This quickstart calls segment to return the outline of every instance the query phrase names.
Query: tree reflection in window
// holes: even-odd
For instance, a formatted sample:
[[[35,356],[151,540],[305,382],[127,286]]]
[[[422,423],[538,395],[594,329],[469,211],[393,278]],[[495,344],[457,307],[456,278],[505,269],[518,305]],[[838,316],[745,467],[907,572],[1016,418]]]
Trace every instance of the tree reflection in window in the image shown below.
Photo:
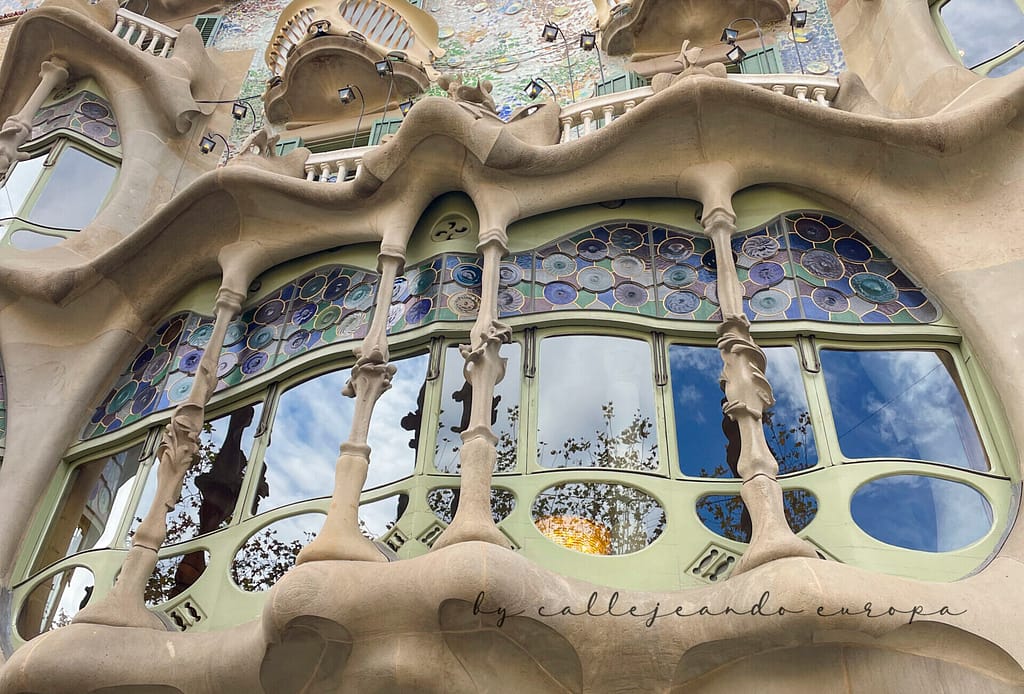
[[[540,350],[540,395],[538,425],[538,464],[551,468],[576,467],[621,468],[631,470],[656,470],[659,464],[654,409],[651,354],[649,344],[640,340],[601,336],[562,336],[542,340]]]
[[[725,478],[738,477],[737,466],[740,450],[738,430],[734,422],[722,413],[724,394],[719,381],[723,362],[717,348],[681,345],[672,345],[668,348],[676,426],[676,439],[681,471],[688,476]],[[817,463],[817,451],[798,357],[793,347],[768,347],[763,349],[767,360],[766,376],[773,389],[776,404],[764,412],[763,427],[766,440],[779,465],[780,475],[814,467]]]
[[[437,517],[446,523],[451,523],[458,508],[460,493],[460,488],[438,488],[430,491],[427,495],[428,504]],[[515,495],[509,490],[498,488],[491,488],[491,509],[494,522],[498,523],[505,519],[515,508]]]
[[[696,507],[699,518],[706,527],[717,534],[737,542],[749,543],[752,530],[751,519],[745,503],[739,495],[709,495],[700,498]],[[815,496],[806,490],[783,490],[783,508],[786,519],[790,527],[795,533],[802,530],[813,521],[818,509],[818,502]]]
[[[196,582],[204,572],[209,561],[209,553],[201,550],[185,555],[178,555],[158,560],[153,573],[148,580],[144,595],[146,604],[152,607],[164,602],[180,594]]]
[[[316,537],[325,519],[324,514],[310,513],[281,519],[262,529],[250,537],[237,552],[230,567],[231,576],[236,585],[247,592],[256,592],[268,590],[294,566],[296,557],[301,549]]]
[[[660,536],[665,526],[665,514],[659,503],[641,490],[619,484],[575,482],[550,487],[539,494],[532,507],[532,515],[535,523],[541,531],[564,546],[583,551],[580,546],[592,548],[589,553],[618,555],[637,551],[647,546]],[[580,544],[573,546],[572,540]]]
[[[989,467],[975,423],[967,407],[963,388],[951,355],[943,350],[887,350],[855,351],[822,349],[820,358],[840,446],[844,454],[852,458],[900,458],[930,461],[986,472]]]
[[[434,464],[439,472],[457,474],[462,466],[459,455],[462,444],[461,433],[468,428],[472,403],[472,387],[464,378],[463,369],[465,362],[457,347],[450,347],[446,352],[442,387],[443,391],[436,443]],[[501,356],[507,359],[504,379],[496,386],[492,403],[491,422],[495,434],[498,438],[496,445],[497,457],[494,472],[512,472],[516,470],[519,415],[521,352],[518,342],[501,347]]]
[[[20,609],[17,620],[17,631],[23,639],[28,640],[44,632],[70,624],[72,619],[77,612],[88,604],[93,592],[95,581],[93,573],[87,568],[79,566],[65,569],[42,581],[31,591]]]

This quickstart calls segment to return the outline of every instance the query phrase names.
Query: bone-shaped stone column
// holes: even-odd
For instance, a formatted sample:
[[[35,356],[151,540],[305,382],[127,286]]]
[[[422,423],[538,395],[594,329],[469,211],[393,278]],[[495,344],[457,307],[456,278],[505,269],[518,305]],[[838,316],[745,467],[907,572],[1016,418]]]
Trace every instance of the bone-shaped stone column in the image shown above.
[[[132,544],[117,580],[110,593],[98,602],[83,609],[73,619],[74,623],[166,629],[164,622],[146,608],[144,598],[147,583],[157,564],[157,554],[167,535],[167,514],[172,511],[178,502],[186,473],[197,458],[200,434],[205,420],[205,408],[217,384],[216,370],[228,326],[239,313],[244,294],[222,286],[216,298],[214,329],[199,364],[188,399],[176,408],[164,430],[157,451],[157,490],[151,505],[132,539]]]
[[[8,118],[0,129],[0,181],[4,178],[13,163],[30,158],[27,153],[19,152],[18,148],[28,140],[31,134],[31,121],[42,104],[55,89],[67,81],[69,74],[67,62],[57,59],[43,61],[40,70],[40,81],[31,95],[19,111]]]
[[[385,249],[383,245],[378,261],[381,274],[371,326],[361,346],[356,350],[357,360],[342,394],[355,399],[355,409],[349,438],[341,444],[336,466],[335,485],[325,524],[316,538],[300,551],[296,563],[325,560],[387,561],[386,557],[359,529],[358,507],[360,495],[367,476],[371,448],[367,443],[369,427],[374,408],[381,395],[389,389],[396,368],[390,364],[387,337],[387,320],[395,278],[404,265],[404,253],[397,249]]]
[[[740,436],[739,474],[742,479],[741,496],[751,516],[752,532],[748,550],[743,555],[733,573],[738,574],[775,559],[794,556],[816,557],[816,552],[810,544],[794,535],[785,518],[782,491],[777,479],[778,464],[765,438],[762,423],[764,410],[774,404],[772,389],[765,376],[766,357],[750,336],[750,323],[742,309],[743,292],[731,251],[731,236],[736,230],[734,214],[718,207],[704,217],[702,223],[714,245],[718,279],[718,292],[723,318],[718,328],[718,345],[724,364],[721,379],[726,398],[722,411],[737,424]]]
[[[478,249],[484,259],[481,286],[481,303],[477,319],[470,333],[470,344],[458,347],[465,361],[464,376],[473,391],[469,425],[461,435],[463,445],[460,451],[461,473],[461,488],[458,508],[452,521],[433,545],[433,550],[457,543],[477,540],[508,547],[510,543],[494,522],[491,511],[491,484],[496,457],[496,438],[491,425],[491,405],[496,385],[504,378],[507,360],[500,356],[500,345],[511,340],[511,329],[498,321],[499,268],[501,259],[508,251],[505,229],[493,229],[482,233]]]

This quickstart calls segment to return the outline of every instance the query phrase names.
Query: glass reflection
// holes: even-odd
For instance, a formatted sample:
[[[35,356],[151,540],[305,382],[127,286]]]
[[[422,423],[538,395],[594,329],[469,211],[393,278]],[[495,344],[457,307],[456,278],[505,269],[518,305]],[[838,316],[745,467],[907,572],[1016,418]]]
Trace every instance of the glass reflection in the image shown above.
[[[746,543],[750,541],[752,530],[751,519],[747,508],[740,495],[710,495],[699,498],[696,509],[698,516],[703,524],[714,533],[738,542]],[[815,519],[818,508],[818,501],[813,494],[805,490],[783,490],[783,509],[788,524],[794,533],[800,532]]]
[[[460,493],[460,488],[438,488],[430,491],[427,495],[428,504],[437,517],[446,523],[451,523],[458,508]],[[515,495],[509,490],[497,488],[491,488],[491,509],[494,522],[498,523],[505,519],[515,508]]]
[[[206,422],[200,436],[199,452],[196,460],[186,473],[179,501],[167,518],[168,530],[166,544],[182,542],[225,526],[231,519],[244,479],[248,464],[247,451],[251,451],[262,408],[262,403],[240,407],[228,415]],[[150,506],[156,491],[157,474],[150,474],[132,526],[133,533]],[[191,566],[189,570],[198,575],[206,565],[201,552],[188,562]],[[257,485],[256,500],[268,496],[267,482],[262,476]]]
[[[43,581],[30,592],[18,615],[17,629],[23,639],[28,640],[49,630],[69,624],[76,613],[86,605],[91,597],[95,583],[93,573],[84,567],[74,567],[57,573],[49,579]]]
[[[940,8],[941,18],[949,31],[965,65],[970,67],[986,61],[1015,46],[1024,36],[1024,12],[1014,0],[986,0],[982,2],[966,0],[952,0]]]
[[[865,533],[885,543],[911,549],[932,552],[945,552],[962,548],[982,538],[993,526],[993,514],[990,504],[980,492],[965,484],[944,479],[915,475],[895,475],[870,481],[859,488],[853,495],[850,508],[853,519]]]
[[[659,465],[655,424],[650,346],[644,341],[612,337],[584,336],[565,336],[545,339],[540,344],[540,389],[538,427],[538,464],[551,468],[578,467],[623,468],[633,470],[656,470]]]
[[[722,413],[724,393],[719,382],[722,366],[719,350],[715,347],[672,345],[668,349],[676,427],[676,439],[681,471],[688,476],[726,478],[738,477],[737,467],[740,451],[739,431],[736,423]],[[793,347],[763,347],[767,361],[766,376],[774,393],[775,405],[764,412],[763,427],[766,440],[779,465],[780,475],[814,467],[817,463],[817,452],[798,356]]]
[[[294,564],[299,551],[316,537],[324,522],[325,516],[319,513],[311,513],[281,519],[262,529],[250,537],[235,555],[230,568],[231,578],[243,591],[254,592],[269,590]]]
[[[142,443],[104,458],[75,467],[65,491],[60,511],[49,530],[46,539],[33,567],[33,573],[64,557],[79,552],[111,545],[119,522],[124,515],[138,471]]]
[[[576,482],[550,487],[539,494],[532,507],[533,520],[540,532],[562,546],[588,554],[605,555],[627,554],[644,548],[660,536],[665,526],[664,511],[657,501],[638,489],[617,484]]]
[[[964,393],[951,355],[944,351],[857,351],[821,350],[820,358],[839,441],[844,454],[852,458],[904,458],[930,461],[981,471],[989,469],[976,426],[966,406]]]
[[[459,453],[462,443],[461,434],[469,425],[472,402],[472,387],[464,378],[463,370],[465,362],[457,347],[450,347],[446,352],[442,386],[443,392],[436,444],[434,464],[439,472],[457,474],[461,468]],[[501,346],[501,356],[507,359],[505,378],[496,386],[491,411],[491,423],[498,440],[496,446],[497,457],[494,472],[514,472],[516,467],[519,411],[521,360],[521,348],[517,342]]]
[[[255,501],[254,512],[264,512],[293,502],[330,495],[334,488],[335,467],[340,444],[347,438],[351,429],[356,400],[340,394],[350,377],[350,368],[324,374],[289,389],[279,399],[269,446],[264,458],[265,474],[268,485],[267,494]],[[418,440],[418,424],[422,416],[423,391],[429,357],[425,354],[393,362],[397,368],[390,387],[378,401],[370,424],[368,442],[372,449],[365,489],[380,486],[413,474]],[[406,426],[412,418],[416,427],[411,437]]]
[[[8,218],[17,215],[22,205],[28,196],[42,171],[46,156],[40,155],[27,160],[15,163],[0,189],[0,218]]]
[[[168,600],[180,594],[196,582],[204,572],[209,560],[209,553],[201,550],[184,555],[179,555],[158,560],[153,573],[148,580],[144,595],[146,604],[152,607]]]
[[[372,540],[381,537],[394,527],[407,509],[409,499],[407,494],[398,494],[377,501],[365,503],[359,506],[359,522],[360,530],[364,536]]]
[[[81,229],[91,222],[99,210],[117,175],[117,168],[109,164],[72,147],[67,147],[62,152],[49,178],[32,207],[29,219],[37,224],[57,228]]]
[[[15,248],[28,251],[45,249],[62,243],[65,239],[59,236],[43,234],[28,230],[20,229],[13,232],[10,239],[11,243]]]

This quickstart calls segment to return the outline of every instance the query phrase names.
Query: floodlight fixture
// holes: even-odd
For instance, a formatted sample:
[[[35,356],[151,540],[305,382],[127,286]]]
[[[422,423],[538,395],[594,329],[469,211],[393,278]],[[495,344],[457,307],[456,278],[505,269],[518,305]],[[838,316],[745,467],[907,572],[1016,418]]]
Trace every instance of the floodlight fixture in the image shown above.
[[[349,84],[348,86],[338,89],[338,95],[339,99],[342,104],[347,104],[353,101],[356,97],[353,87]]]
[[[555,41],[561,31],[557,25],[552,23],[546,23],[543,28],[542,33],[542,38],[549,43]]]
[[[248,105],[241,101],[235,101],[232,106],[231,110],[231,114],[234,119],[240,121],[248,114]]]
[[[747,54],[739,45],[733,45],[726,55],[729,61],[734,64],[738,64],[746,58]]]
[[[596,36],[593,32],[585,31],[580,34],[579,43],[580,48],[586,51],[593,50],[596,46]]]
[[[202,154],[210,154],[215,148],[217,143],[215,138],[219,138],[224,144],[225,152],[230,156],[230,146],[226,138],[218,133],[210,132],[202,137],[199,144],[199,149]]]
[[[545,87],[551,92],[557,102],[557,94],[548,82],[542,78],[536,77],[530,80],[530,82],[524,90],[524,91],[530,99],[536,99],[543,91]]]
[[[393,67],[391,61],[386,58],[384,60],[374,62],[374,66],[379,77],[382,78],[393,75]]]
[[[806,25],[808,17],[808,11],[799,9],[792,12],[790,18],[790,25],[794,28],[804,28]]]
[[[409,111],[410,111],[414,104],[413,100],[407,100],[399,104],[399,108],[402,115],[403,116],[407,115]]]
[[[720,41],[723,43],[733,44],[738,38],[739,32],[735,29],[730,27],[726,27],[723,31]]]

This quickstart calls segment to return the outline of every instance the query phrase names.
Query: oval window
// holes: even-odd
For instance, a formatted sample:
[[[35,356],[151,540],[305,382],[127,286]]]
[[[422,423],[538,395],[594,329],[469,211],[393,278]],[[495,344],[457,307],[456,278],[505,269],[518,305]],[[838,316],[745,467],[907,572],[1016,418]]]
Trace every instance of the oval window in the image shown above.
[[[184,592],[196,582],[203,574],[209,562],[210,556],[209,552],[200,549],[195,551],[158,560],[153,573],[148,580],[145,592],[145,601],[148,606],[152,607],[171,599]]]
[[[92,572],[85,567],[79,566],[63,570],[40,582],[30,593],[20,609],[17,624],[18,631],[23,639],[29,640],[49,630],[69,624],[76,613],[87,604],[92,594],[95,582]]]
[[[620,555],[638,551],[649,545],[660,536],[665,526],[665,512],[656,500],[638,489],[618,484],[574,482],[550,487],[539,494],[532,507],[533,520],[539,531],[554,542],[572,550],[594,555]]]
[[[728,539],[743,543],[749,543],[751,535],[751,520],[745,504],[740,495],[709,495],[699,498],[696,509],[701,522],[711,531]],[[818,502],[815,496],[808,491],[800,489],[783,491],[784,512],[787,522],[794,533],[801,531],[811,523],[815,517],[818,509]]]
[[[993,525],[993,512],[990,504],[980,492],[967,484],[928,476],[905,474],[885,477],[870,481],[858,488],[851,498],[851,515],[858,526],[870,536],[885,543],[910,549],[932,552],[945,552],[962,548],[975,542],[987,534]]]
[[[437,488],[430,491],[427,496],[428,505],[437,517],[446,523],[451,523],[458,508],[460,488]],[[505,519],[515,508],[515,495],[509,490],[497,488],[491,488],[491,509],[494,522],[498,523]]]
[[[293,566],[300,550],[314,538],[324,524],[325,515],[318,513],[310,513],[281,519],[265,527],[251,536],[237,552],[232,562],[230,570],[233,581],[243,590],[253,592],[268,590]]]

